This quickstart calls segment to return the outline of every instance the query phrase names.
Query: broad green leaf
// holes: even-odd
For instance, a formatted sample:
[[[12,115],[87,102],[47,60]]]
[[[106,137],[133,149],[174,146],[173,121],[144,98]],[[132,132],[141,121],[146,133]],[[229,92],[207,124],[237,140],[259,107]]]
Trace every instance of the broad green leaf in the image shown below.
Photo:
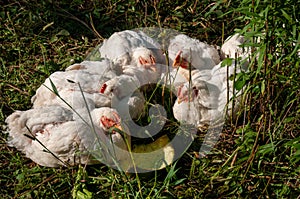
[[[231,58],[227,58],[223,60],[221,64],[221,67],[230,66],[232,65],[233,59]]]
[[[234,85],[235,89],[240,90],[243,88],[246,83],[245,79],[240,79],[236,81]]]

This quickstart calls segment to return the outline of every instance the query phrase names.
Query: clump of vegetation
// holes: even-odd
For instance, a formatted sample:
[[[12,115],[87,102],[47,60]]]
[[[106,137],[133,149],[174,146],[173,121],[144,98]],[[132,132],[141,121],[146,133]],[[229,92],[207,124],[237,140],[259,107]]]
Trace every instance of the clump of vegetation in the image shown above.
[[[269,1],[215,1],[209,0],[192,2],[188,1],[125,0],[101,1],[88,0],[60,1],[47,1],[8,0],[1,3],[0,19],[1,56],[0,81],[1,109],[0,114],[2,130],[4,131],[4,119],[15,110],[28,110],[31,106],[30,99],[35,91],[50,74],[58,70],[62,70],[71,64],[85,59],[89,52],[114,32],[139,27],[156,27],[171,28],[211,44],[221,45],[225,38],[235,32],[239,32],[247,37],[249,42],[244,45],[251,47],[255,53],[250,61],[250,70],[236,76],[236,88],[246,86],[243,98],[243,109],[238,119],[225,127],[219,141],[213,150],[207,157],[199,159],[193,153],[198,150],[196,143],[187,151],[180,160],[164,170],[147,174],[126,175],[102,165],[70,168],[47,168],[39,166],[27,159],[20,153],[6,145],[6,134],[1,134],[0,180],[2,189],[0,193],[1,198],[61,198],[65,197],[84,198],[132,197],[139,198],[221,198],[230,197],[251,198],[255,197],[270,198],[295,198],[300,195],[300,143],[300,88],[299,49],[300,43],[299,26],[299,4],[294,0],[281,1],[277,0]]]

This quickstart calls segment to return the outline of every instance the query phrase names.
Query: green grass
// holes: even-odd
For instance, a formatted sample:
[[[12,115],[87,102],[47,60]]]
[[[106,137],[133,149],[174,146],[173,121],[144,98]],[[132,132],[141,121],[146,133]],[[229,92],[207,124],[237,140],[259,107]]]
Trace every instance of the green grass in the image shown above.
[[[300,121],[300,75],[298,50],[299,52],[299,4],[295,1],[290,0],[282,2],[278,0],[271,1],[223,1],[219,2],[210,0],[200,1],[133,1],[114,0],[110,1],[62,1],[58,2],[46,1],[9,0],[0,3],[1,77],[0,84],[1,106],[0,119],[3,132],[5,118],[15,110],[28,110],[31,106],[30,99],[36,90],[50,74],[58,70],[62,70],[73,63],[82,61],[95,46],[116,31],[141,27],[156,27],[171,28],[212,44],[221,45],[223,40],[235,30],[245,33],[249,38],[261,37],[261,44],[247,44],[259,50],[258,58],[250,63],[250,71],[239,76],[236,81],[241,85],[248,82],[243,100],[245,105],[238,119],[225,127],[218,142],[211,153],[207,157],[198,159],[194,152],[199,150],[201,138],[197,138],[188,151],[171,167],[161,171],[137,175],[133,174],[125,175],[102,165],[68,168],[49,168],[38,166],[13,148],[6,146],[6,134],[1,133],[0,174],[1,189],[0,198],[134,198],[297,198],[300,194],[300,147],[299,143]]]

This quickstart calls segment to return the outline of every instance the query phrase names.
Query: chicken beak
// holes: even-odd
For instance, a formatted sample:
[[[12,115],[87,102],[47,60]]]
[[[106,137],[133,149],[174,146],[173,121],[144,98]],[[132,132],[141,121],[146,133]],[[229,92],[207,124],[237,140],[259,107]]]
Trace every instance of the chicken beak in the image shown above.
[[[121,131],[123,131],[123,129],[121,125],[122,124],[115,124],[114,127]]]
[[[178,97],[177,99],[177,103],[179,104],[183,102],[192,102],[194,98],[193,94],[192,96],[189,97],[189,96]]]
[[[181,98],[178,98],[177,101],[178,105],[179,104],[183,101],[185,101]]]

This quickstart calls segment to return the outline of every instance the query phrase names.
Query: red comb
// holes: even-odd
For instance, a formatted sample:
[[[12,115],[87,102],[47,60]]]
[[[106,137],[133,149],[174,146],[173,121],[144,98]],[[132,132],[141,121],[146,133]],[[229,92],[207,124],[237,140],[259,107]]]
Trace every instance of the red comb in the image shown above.
[[[104,93],[105,89],[107,88],[107,84],[105,82],[100,89],[100,93]]]

